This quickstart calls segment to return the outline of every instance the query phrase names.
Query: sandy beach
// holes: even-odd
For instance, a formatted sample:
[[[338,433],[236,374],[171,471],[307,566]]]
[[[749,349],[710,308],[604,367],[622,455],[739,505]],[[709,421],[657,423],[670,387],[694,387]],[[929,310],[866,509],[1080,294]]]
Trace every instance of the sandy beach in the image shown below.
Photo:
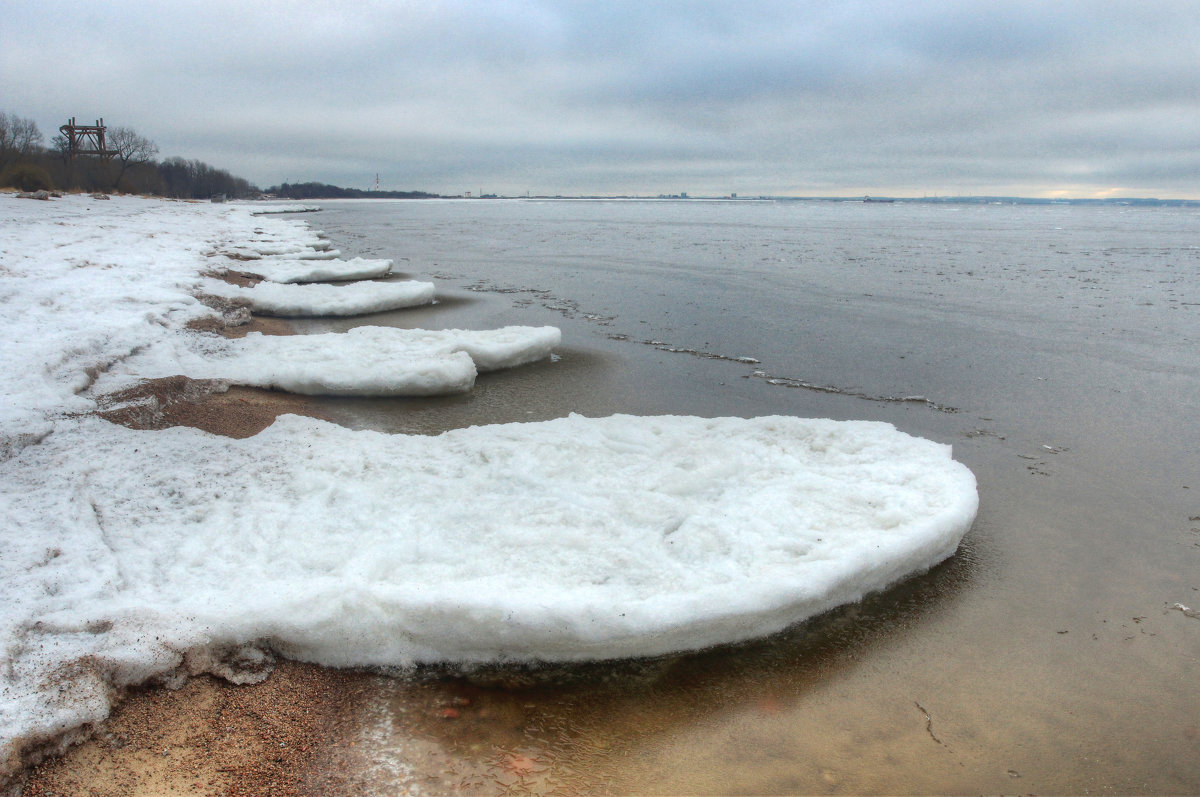
[[[363,693],[371,681],[370,676],[280,660],[264,682],[240,685],[212,676],[195,677],[174,688],[150,684],[127,691],[113,716],[57,755],[53,753],[13,782],[14,793],[26,796],[88,794],[100,797],[179,794],[214,795],[294,795],[330,793],[328,786],[346,778],[345,772],[330,767],[328,761],[352,741]],[[132,429],[161,429],[182,425],[233,438],[252,437],[285,413],[325,417],[312,400],[286,393],[177,377],[156,379],[103,398],[98,416]],[[279,318],[257,317],[233,325],[215,316],[193,326],[237,339],[251,332],[275,335],[294,334],[293,326]],[[253,285],[258,281],[230,271],[221,278],[235,285]]]

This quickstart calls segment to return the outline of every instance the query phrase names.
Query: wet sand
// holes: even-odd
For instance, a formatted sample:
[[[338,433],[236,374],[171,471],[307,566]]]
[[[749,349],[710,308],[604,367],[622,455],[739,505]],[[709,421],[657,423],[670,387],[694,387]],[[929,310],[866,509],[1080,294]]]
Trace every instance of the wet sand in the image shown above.
[[[34,768],[24,789],[24,795],[94,795],[101,797],[180,794],[203,795],[292,795],[325,793],[320,779],[308,780],[328,741],[353,736],[346,726],[352,726],[365,681],[358,675],[282,661],[268,679],[259,685],[237,686],[209,676],[194,677],[178,690],[152,686],[133,691],[89,741]]]

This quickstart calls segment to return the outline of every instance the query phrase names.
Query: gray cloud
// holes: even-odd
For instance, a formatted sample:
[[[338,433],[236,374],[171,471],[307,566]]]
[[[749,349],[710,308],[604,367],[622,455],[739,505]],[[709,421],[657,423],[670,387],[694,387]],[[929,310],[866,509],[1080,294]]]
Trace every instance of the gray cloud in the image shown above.
[[[566,193],[977,193],[1116,193],[1197,196],[1200,179],[1200,27],[1193,3],[1031,2],[550,2],[399,2],[338,6],[314,2],[55,3],[9,1],[0,41],[0,106],[38,121],[48,136],[71,114],[134,127],[157,141],[164,154],[200,158],[261,183],[304,178],[366,187],[378,171],[389,188]]]

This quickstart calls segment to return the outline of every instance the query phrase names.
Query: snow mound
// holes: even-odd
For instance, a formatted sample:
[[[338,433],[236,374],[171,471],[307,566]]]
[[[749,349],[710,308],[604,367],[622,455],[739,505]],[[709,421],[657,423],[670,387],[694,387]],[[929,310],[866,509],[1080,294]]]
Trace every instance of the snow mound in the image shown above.
[[[303,285],[262,282],[251,288],[229,285],[213,281],[206,285],[205,290],[211,294],[246,302],[254,312],[266,315],[293,317],[304,316],[352,316],[386,311],[432,303],[435,295],[434,283],[415,281],[389,282],[362,282],[343,286],[317,284]]]
[[[38,739],[106,713],[107,686],[133,683],[183,667],[184,652],[266,645],[287,656],[335,666],[407,665],[419,662],[570,661],[663,654],[763,636],[925,570],[953,554],[977,513],[976,481],[945,446],[900,433],[888,424],[791,418],[610,417],[474,427],[432,436],[385,435],[288,415],[257,436],[238,441],[181,428],[142,433],[88,418],[61,423],[53,435],[0,464],[0,520],[7,529],[1,561],[0,740]]]
[[[279,283],[300,283],[363,280],[383,277],[389,273],[393,264],[392,259],[369,259],[356,257],[348,260],[307,261],[292,259],[265,258],[243,266],[239,264],[236,269],[259,275],[269,281]]]

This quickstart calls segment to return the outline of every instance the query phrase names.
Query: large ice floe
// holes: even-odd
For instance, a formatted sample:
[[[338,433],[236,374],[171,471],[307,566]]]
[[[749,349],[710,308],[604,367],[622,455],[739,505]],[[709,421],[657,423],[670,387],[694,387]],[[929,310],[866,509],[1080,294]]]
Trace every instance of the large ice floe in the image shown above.
[[[265,315],[290,317],[311,316],[349,316],[380,312],[428,304],[434,301],[435,285],[428,282],[408,280],[397,282],[357,282],[345,285],[309,284],[285,284],[273,282],[261,282],[252,287],[243,287],[215,281],[208,281],[203,289],[206,293],[247,303],[252,311]]]
[[[124,686],[211,670],[233,679],[253,679],[271,653],[337,666],[585,660],[662,654],[762,636],[898,581],[951,556],[977,511],[975,480],[945,446],[903,434],[887,424],[786,418],[585,417],[459,429],[435,436],[384,435],[287,415],[257,436],[237,441],[186,428],[136,432],[91,416],[97,393],[135,384],[152,367],[205,365],[260,377],[288,359],[323,363],[295,380],[329,378],[340,346],[393,348],[397,362],[431,350],[471,368],[503,367],[543,353],[559,339],[551,328],[431,333],[362,328],[340,335],[225,340],[181,331],[186,322],[211,312],[196,299],[215,253],[254,239],[308,241],[308,228],[291,218],[253,218],[244,206],[175,203],[127,198],[95,203],[83,197],[32,203],[0,195],[0,441],[0,780],[18,770],[28,749],[105,718]]]
[[[474,386],[477,373],[515,367],[549,357],[562,338],[559,328],[514,326],[491,330],[411,330],[363,325],[342,333],[287,336],[268,336],[255,332],[235,341],[211,335],[195,335],[143,350],[112,369],[111,376],[156,378],[180,374],[196,379],[217,379],[243,385],[277,389],[300,394],[358,396],[425,396],[466,392]]]
[[[384,435],[287,415],[256,437],[235,441],[188,429],[136,433],[92,418],[68,424],[0,466],[6,546],[0,590],[5,608],[0,735],[45,737],[107,713],[107,688],[186,669],[185,652],[254,646],[329,665],[401,665],[423,662],[567,661],[657,654],[762,636],[888,585],[951,556],[975,516],[975,479],[943,446],[900,433],[889,425],[789,418],[571,417],[548,422],[475,427],[432,436]]]
[[[263,258],[246,263],[240,263],[232,267],[236,270],[257,275],[271,282],[284,283],[306,283],[376,279],[388,275],[394,262],[390,259],[380,259],[356,257],[349,259],[320,260],[316,261],[281,258]]]

